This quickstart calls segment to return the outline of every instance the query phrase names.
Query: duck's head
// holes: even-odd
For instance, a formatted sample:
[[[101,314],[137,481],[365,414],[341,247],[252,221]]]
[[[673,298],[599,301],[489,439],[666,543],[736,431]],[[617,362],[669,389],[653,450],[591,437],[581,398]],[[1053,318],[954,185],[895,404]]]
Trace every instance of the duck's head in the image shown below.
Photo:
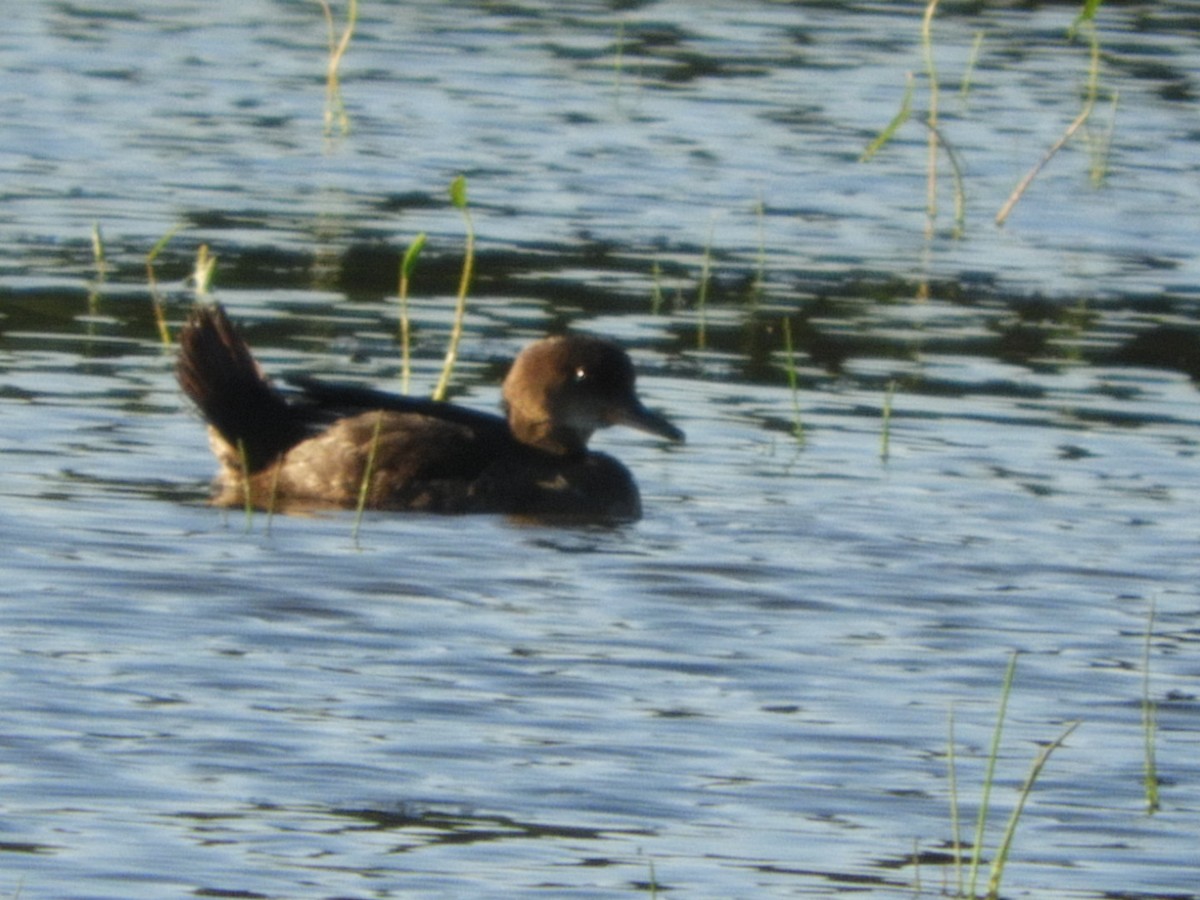
[[[595,430],[614,425],[625,425],[675,441],[684,441],[684,434],[662,416],[645,408],[636,395],[634,367],[628,355],[616,344],[583,334],[544,338],[527,347],[517,358],[503,384],[503,399],[512,431],[520,442],[560,455],[584,454],[587,442]]]

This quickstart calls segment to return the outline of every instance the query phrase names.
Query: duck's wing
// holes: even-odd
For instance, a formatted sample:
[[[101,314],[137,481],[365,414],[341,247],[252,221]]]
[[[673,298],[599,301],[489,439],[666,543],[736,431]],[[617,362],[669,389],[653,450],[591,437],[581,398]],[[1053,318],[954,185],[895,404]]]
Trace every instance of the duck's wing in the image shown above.
[[[509,434],[507,422],[501,416],[475,410],[445,402],[394,394],[350,384],[324,382],[305,376],[289,377],[286,382],[301,392],[300,408],[306,408],[306,414],[334,419],[369,411],[380,410],[414,414],[468,427],[481,437],[507,438]]]

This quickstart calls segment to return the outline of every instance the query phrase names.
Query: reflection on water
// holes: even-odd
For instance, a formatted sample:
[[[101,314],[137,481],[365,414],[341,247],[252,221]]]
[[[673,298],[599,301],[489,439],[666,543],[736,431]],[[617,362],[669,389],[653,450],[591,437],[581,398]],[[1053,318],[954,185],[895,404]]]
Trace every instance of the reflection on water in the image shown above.
[[[1086,187],[1086,149],[1074,145],[1047,169],[1003,232],[988,225],[998,202],[1076,113],[1088,50],[1063,38],[1076,9],[1056,4],[941,10],[935,25],[944,79],[943,128],[968,166],[968,229],[964,240],[924,239],[924,134],[916,121],[869,167],[854,160],[898,107],[906,69],[921,70],[917,11],[866,4],[637,4],[620,8],[367,3],[342,76],[353,131],[330,145],[321,136],[325,34],[318,6],[172,3],[16,5],[0,38],[3,192],[0,223],[0,493],[5,497],[0,841],[0,893],[50,897],[277,896],[640,896],[910,895],[954,881],[947,755],[951,703],[963,820],[973,823],[1005,660],[1021,649],[984,854],[990,856],[1036,750],[1075,718],[1084,723],[1050,762],[1027,805],[1004,883],[1012,895],[1195,897],[1195,576],[1198,344],[1194,94],[1196,4],[1101,9],[1103,85],[1120,91],[1106,187]],[[611,334],[632,350],[643,395],[689,433],[682,449],[607,431],[597,442],[635,471],[648,515],[633,527],[553,529],[495,519],[368,515],[355,541],[351,515],[251,516],[206,506],[211,461],[200,421],[180,399],[146,292],[145,254],[176,224],[184,225],[156,260],[173,330],[193,298],[184,283],[202,241],[219,256],[215,288],[273,374],[313,373],[395,389],[398,254],[420,230],[432,235],[413,282],[416,391],[436,380],[463,253],[462,220],[444,193],[456,173],[468,173],[480,252],[456,389],[462,403],[494,409],[505,362],[529,337],[569,327]],[[1149,654],[1164,810],[1148,819],[1142,793],[1142,658],[1150,601],[1159,609]],[[803,446],[796,444],[783,321],[793,334]],[[951,96],[977,31],[985,33],[967,101]],[[105,233],[110,270],[97,282],[88,238],[96,221]],[[893,391],[887,462],[880,460],[884,397]]]

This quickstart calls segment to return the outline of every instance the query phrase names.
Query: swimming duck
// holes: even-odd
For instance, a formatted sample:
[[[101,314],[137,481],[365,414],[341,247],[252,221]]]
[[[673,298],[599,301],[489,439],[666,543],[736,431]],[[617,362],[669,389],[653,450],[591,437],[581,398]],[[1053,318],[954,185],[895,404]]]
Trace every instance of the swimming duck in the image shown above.
[[[194,402],[209,425],[210,443],[220,464],[214,504],[240,507],[248,501],[255,507],[284,510],[356,506],[366,478],[366,506],[373,509],[629,520],[641,516],[640,494],[630,472],[612,456],[587,449],[594,431],[613,425],[626,425],[674,441],[684,441],[684,434],[662,416],[643,407],[635,392],[635,373],[628,355],[614,343],[580,333],[536,340],[518,355],[502,386],[506,418],[452,404],[300,378],[291,382],[299,391],[291,397],[272,385],[219,304],[196,307],[181,332],[177,376],[184,393]]]

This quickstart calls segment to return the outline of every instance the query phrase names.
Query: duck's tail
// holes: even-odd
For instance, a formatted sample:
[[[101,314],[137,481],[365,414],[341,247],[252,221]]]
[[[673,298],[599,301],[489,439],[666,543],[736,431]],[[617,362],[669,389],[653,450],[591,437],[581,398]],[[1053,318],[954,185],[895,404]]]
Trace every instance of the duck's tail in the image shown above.
[[[267,380],[244,341],[219,305],[195,307],[180,334],[180,354],[177,365],[177,378],[184,392],[197,406],[205,419],[228,445],[232,455],[246,471],[252,473],[266,466],[307,436],[304,419]]]

